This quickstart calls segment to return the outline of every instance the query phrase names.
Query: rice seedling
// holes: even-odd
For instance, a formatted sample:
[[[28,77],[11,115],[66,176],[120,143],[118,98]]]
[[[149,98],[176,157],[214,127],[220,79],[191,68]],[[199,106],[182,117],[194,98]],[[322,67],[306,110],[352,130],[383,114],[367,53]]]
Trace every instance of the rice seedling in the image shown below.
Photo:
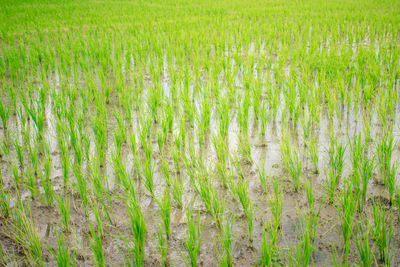
[[[293,249],[294,259],[296,265],[307,266],[309,265],[310,261],[312,261],[311,257],[313,252],[315,249],[315,244],[316,232],[318,227],[319,221],[319,215],[320,209],[315,212],[314,211],[306,215],[302,214],[300,218],[300,225],[298,230],[299,232],[299,240],[296,248]],[[290,257],[290,261],[292,260]]]
[[[70,211],[70,198],[67,196],[62,196],[61,194],[57,196],[56,195],[56,200],[59,211],[61,216],[61,220],[63,227],[66,231],[69,231],[69,227]]]
[[[96,166],[91,166],[91,179],[93,187],[93,193],[96,199],[99,203],[104,211],[107,218],[112,225],[113,223],[113,211],[111,207],[111,202],[109,194],[109,188],[108,183],[100,173],[99,168]],[[126,173],[122,170],[121,169],[124,169],[123,165],[118,167],[122,168],[120,169],[120,176],[127,177]],[[127,188],[129,192],[134,193],[134,190],[132,190],[133,186],[132,185],[125,187]]]
[[[343,193],[340,197],[338,206],[337,207],[340,219],[341,219],[341,227],[343,239],[343,263],[346,267],[348,264],[348,259],[350,248],[350,242],[353,232],[354,215],[357,206],[356,203],[356,199],[351,189],[350,185],[346,182]]]
[[[21,144],[19,143],[18,138],[15,138],[13,142],[15,150],[16,150],[17,154],[17,156],[20,168],[22,169],[24,165],[24,152]]]
[[[85,211],[85,213],[87,213],[88,205],[88,200],[87,181],[83,174],[80,166],[75,164],[73,166],[73,171],[75,175],[76,181],[75,187],[79,194],[81,199],[82,205]]]
[[[379,202],[373,202],[373,218],[372,231],[372,235],[378,248],[379,254],[380,259],[385,265],[390,266],[391,262],[391,254],[390,256],[391,248],[391,244],[393,237],[394,233],[393,226],[393,209],[390,210],[389,221],[389,227],[386,223],[387,216],[386,212],[382,209]]]
[[[227,187],[227,179],[228,179],[226,171],[226,167],[228,159],[228,150],[227,145],[224,139],[221,135],[213,135],[212,137],[212,141],[217,157],[216,167],[218,175],[221,179],[224,186]]]
[[[171,192],[172,196],[178,207],[178,208],[182,208],[183,206],[183,182],[179,177],[175,176],[174,175],[173,182],[171,188]]]
[[[9,107],[4,105],[3,101],[4,100],[0,101],[0,115],[2,122],[3,129],[7,130],[8,122],[10,115],[10,109]]]
[[[307,145],[309,153],[311,160],[315,173],[319,174],[319,154],[318,147],[316,143],[315,138],[312,134],[310,137]]]
[[[16,188],[19,189],[21,182],[21,177],[19,173],[18,167],[16,165],[12,164],[12,174],[14,179],[14,183]]]
[[[233,241],[232,230],[234,219],[233,215],[230,219],[227,218],[225,223],[222,227],[222,230],[220,236],[222,248],[223,249],[222,253],[223,253],[220,260],[220,265],[225,266],[233,266],[233,254],[232,256],[233,250]]]
[[[276,227],[272,226],[272,224],[267,222],[267,224],[263,226],[262,238],[260,250],[260,259],[259,264],[262,266],[272,266],[279,252],[278,253],[277,238],[278,232]],[[267,238],[266,232],[268,233],[268,237]]]
[[[260,182],[260,183],[265,194],[268,194],[267,178],[266,169],[265,171],[265,166],[264,164],[260,164],[262,165],[258,166],[258,174]]]
[[[396,176],[398,165],[397,163],[393,163],[388,174],[386,178],[386,186],[388,190],[389,194],[389,198],[391,205],[394,201],[394,198],[397,181]]]
[[[10,198],[8,192],[5,191],[3,186],[1,186],[0,191],[0,209],[1,215],[3,218],[7,218],[9,217],[11,213]]]
[[[44,165],[44,174],[40,172],[40,178],[42,186],[44,190],[44,195],[46,203],[49,207],[52,207],[54,203],[55,198],[55,194],[52,181],[50,178],[50,173],[51,161],[49,157],[47,157],[47,158]]]
[[[128,252],[128,257],[125,257],[126,264],[129,266],[143,266],[145,257],[145,252],[144,248],[147,231],[146,223],[145,223],[142,211],[141,211],[140,207],[134,198],[129,197],[126,204],[127,209],[129,217],[130,225],[130,232],[133,239],[131,243],[128,239],[124,239],[125,246]]]
[[[184,246],[187,251],[189,258],[186,263],[192,267],[197,266],[197,263],[200,252],[202,229],[203,228],[200,221],[200,215],[198,212],[197,217],[197,224],[193,221],[192,213],[190,208],[189,207],[186,211],[187,226],[188,230],[186,238],[184,242]]]
[[[13,217],[14,233],[15,240],[20,244],[24,251],[30,264],[33,264],[39,266],[44,266],[43,257],[42,246],[41,242],[40,237],[37,231],[34,223],[31,219],[27,217],[27,212],[21,205],[23,204],[18,204],[14,211]]]
[[[299,153],[294,150],[290,149],[290,144],[289,137],[290,136],[286,135],[281,142],[280,150],[281,152],[281,159],[285,168],[288,172],[291,178],[296,192],[298,192],[300,188],[301,184],[302,170],[302,164],[301,159]]]
[[[282,214],[283,200],[284,196],[281,188],[281,184],[280,184],[278,179],[275,174],[274,177],[272,181],[273,185],[273,195],[269,197],[268,201],[271,211],[273,215],[273,224],[277,229],[281,229],[282,223]]]
[[[364,224],[360,222],[358,225],[358,239],[355,241],[361,262],[363,266],[372,266],[372,265],[374,261],[374,249],[369,243],[371,227],[370,223],[368,222]]]
[[[340,182],[344,166],[344,155],[346,147],[343,143],[338,143],[334,136],[331,136],[331,145],[329,151],[329,160],[327,168],[326,179],[326,187],[330,201],[333,201],[335,193],[337,187]]]
[[[230,187],[233,193],[239,201],[241,203],[243,210],[246,215],[247,220],[248,224],[248,228],[249,240],[251,244],[253,240],[253,207],[251,202],[248,196],[248,185],[249,185],[248,181],[243,180],[239,179],[237,183],[231,182],[231,186]]]
[[[241,155],[245,160],[247,163],[251,163],[252,161],[251,151],[251,147],[249,137],[247,134],[240,134],[239,137],[239,150]]]
[[[58,231],[56,232],[57,240],[57,248],[55,249],[49,248],[49,250],[54,257],[56,262],[58,266],[63,267],[75,266],[75,258],[76,257],[74,252],[73,251],[71,255],[70,249],[67,245],[66,243],[65,245],[64,235],[62,231]]]
[[[91,251],[92,249],[93,257],[93,262],[94,262],[96,266],[101,267],[106,265],[104,251],[103,252],[103,247],[101,231],[97,230],[90,224],[90,235],[89,244]]]
[[[377,158],[377,162],[379,170],[379,175],[380,179],[379,182],[384,183],[386,183],[386,178],[390,172],[392,155],[395,147],[396,147],[396,143],[394,142],[394,138],[392,133],[385,133],[378,142],[375,143],[376,152]]]
[[[143,183],[146,189],[149,191],[150,195],[154,196],[154,170],[155,162],[154,164],[152,158],[147,158],[147,156],[143,163],[143,166],[141,171],[143,179],[142,180]]]
[[[361,191],[359,197],[360,204],[359,205],[359,209],[362,211],[364,208],[366,200],[367,192],[367,188],[370,180],[373,174],[374,164],[373,160],[364,159],[362,163],[361,164],[359,172],[360,173],[361,181]]]
[[[163,222],[164,229],[166,236],[167,239],[169,239],[171,234],[170,226],[171,214],[171,209],[170,194],[168,190],[166,189],[165,188],[163,200],[159,201],[157,199],[157,202],[160,208],[161,215]]]

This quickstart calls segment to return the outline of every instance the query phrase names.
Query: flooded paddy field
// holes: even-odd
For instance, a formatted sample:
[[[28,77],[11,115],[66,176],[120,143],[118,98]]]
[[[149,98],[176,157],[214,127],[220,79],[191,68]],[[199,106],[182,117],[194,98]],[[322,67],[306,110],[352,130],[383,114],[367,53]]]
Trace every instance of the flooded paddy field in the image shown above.
[[[1,89],[0,122],[0,261],[5,266],[329,266],[400,266],[400,158],[399,89],[400,83],[399,2],[349,1],[345,3],[315,0],[311,3],[295,1],[232,1],[127,1],[43,2],[33,1],[5,2],[0,14],[0,83]]]

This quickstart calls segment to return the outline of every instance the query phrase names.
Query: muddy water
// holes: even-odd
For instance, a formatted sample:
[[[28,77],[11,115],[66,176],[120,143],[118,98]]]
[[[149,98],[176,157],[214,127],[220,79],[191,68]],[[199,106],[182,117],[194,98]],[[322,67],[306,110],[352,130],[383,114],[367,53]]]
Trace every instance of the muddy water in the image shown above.
[[[247,266],[256,264],[263,231],[263,222],[270,220],[272,215],[267,200],[269,194],[264,193],[258,178],[257,167],[264,163],[269,176],[277,175],[281,183],[284,196],[281,236],[279,244],[281,250],[280,257],[284,263],[287,254],[299,239],[298,229],[301,212],[307,211],[307,202],[304,190],[297,193],[293,190],[289,176],[283,169],[280,153],[280,142],[282,135],[281,110],[275,122],[269,121],[265,136],[259,135],[259,127],[250,108],[249,123],[252,163],[242,163],[245,179],[249,181],[248,193],[254,208],[255,217],[253,239],[253,245],[248,241],[247,222],[239,202],[233,198],[232,193],[220,185],[219,180],[213,169],[216,156],[210,137],[206,138],[202,154],[208,164],[214,186],[225,200],[225,214],[236,214],[233,229],[234,244],[233,249],[234,264],[238,266]],[[317,205],[324,197],[324,167],[328,162],[329,127],[333,126],[338,139],[347,143],[347,137],[363,131],[363,113],[343,110],[343,121],[331,120],[322,111],[320,127],[313,130],[317,137],[319,157],[319,174],[314,173],[301,133],[301,125],[291,127],[291,142],[301,153],[304,177],[313,179],[313,186]],[[130,236],[129,221],[124,201],[119,196],[124,194],[116,183],[111,162],[111,156],[114,149],[113,140],[113,131],[109,130],[108,138],[107,163],[103,168],[103,173],[109,183],[112,197],[112,208],[115,220],[115,225],[105,224],[103,243],[103,248],[108,266],[123,265],[124,261],[119,249],[124,248],[119,236]],[[203,229],[201,250],[198,262],[200,266],[214,266],[218,264],[222,250],[218,237],[218,230],[211,216],[206,210],[199,196],[189,182],[188,176],[183,166],[180,173],[174,173],[173,160],[169,153],[164,153],[171,168],[172,175],[180,176],[184,186],[183,202],[184,206],[193,205],[194,210],[199,210]],[[160,261],[156,232],[161,220],[158,205],[138,180],[133,169],[133,159],[128,147],[125,143],[121,151],[128,171],[136,181],[138,198],[147,224],[146,255],[145,266],[160,266]],[[317,231],[316,250],[312,256],[315,266],[332,265],[332,244],[336,247],[338,259],[343,249],[343,244],[338,214],[334,206],[325,201],[322,205],[320,216],[320,226]],[[65,233],[66,242],[76,254],[79,265],[93,265],[92,256],[88,243],[89,227],[88,221],[95,222],[93,212],[86,216],[82,209],[79,196],[75,191],[65,193],[72,197],[71,219],[71,230]],[[60,214],[57,207],[49,208],[39,198],[31,199],[28,191],[22,186],[20,193],[23,200],[30,203],[30,213],[39,233],[43,247],[56,247],[56,232],[59,227]],[[174,204],[171,213],[171,238],[168,242],[168,260],[171,265],[184,266],[187,255],[182,245],[187,231],[184,211]],[[45,138],[50,148],[52,156],[51,177],[57,194],[64,194],[62,187],[62,170],[56,136],[55,119],[51,111],[52,107],[49,103],[46,107],[46,121]],[[6,233],[10,233],[10,226],[4,221],[0,221],[0,240],[5,251],[16,256],[15,262],[20,264],[24,253]],[[154,179],[155,193],[157,200],[162,197],[166,185],[161,172],[160,156],[154,134],[152,135],[153,157],[156,163]],[[12,147],[10,157],[3,157],[0,162],[4,181],[4,187],[11,192],[15,192],[10,164],[17,164],[15,152]],[[368,204],[366,213],[370,214],[372,199],[388,199],[388,194],[385,188],[372,180],[368,188]],[[229,152],[234,154],[238,147],[238,135],[239,129],[235,116],[235,111],[231,110],[233,118],[229,130]],[[400,245],[399,221],[395,218],[394,223],[395,234],[392,244],[393,266],[400,265],[399,249]],[[11,138],[18,138],[22,143],[21,131],[21,123],[15,114],[10,119],[8,132]],[[187,125],[186,151],[190,141],[198,148],[196,130]],[[343,177],[347,177],[351,172],[349,149],[346,149]],[[379,135],[381,129],[374,115],[371,127],[372,140]],[[211,118],[211,134],[219,129],[215,109]],[[357,252],[354,242],[351,242],[350,263],[357,263]],[[44,259],[47,265],[55,265],[54,259],[48,251],[44,249]],[[93,134],[89,129],[90,151],[92,158],[95,154]],[[395,140],[400,143],[400,134],[399,125],[395,124],[393,133]],[[400,146],[396,146],[393,156],[394,161],[400,161]],[[109,129],[113,129],[116,123],[114,117],[109,113],[108,120]],[[139,129],[137,113],[133,115],[133,129]],[[168,151],[174,146],[170,137],[164,151]],[[371,141],[368,147],[369,155],[374,155],[374,147]],[[151,133],[155,133],[159,125],[155,124]],[[29,128],[34,129],[33,122],[29,120]],[[177,132],[180,126],[175,122],[174,128]],[[82,165],[87,172],[87,161]],[[1,135],[5,139],[5,132],[2,128]],[[234,168],[230,162],[227,168]],[[389,208],[386,200],[385,209]],[[29,160],[27,154],[25,160]]]

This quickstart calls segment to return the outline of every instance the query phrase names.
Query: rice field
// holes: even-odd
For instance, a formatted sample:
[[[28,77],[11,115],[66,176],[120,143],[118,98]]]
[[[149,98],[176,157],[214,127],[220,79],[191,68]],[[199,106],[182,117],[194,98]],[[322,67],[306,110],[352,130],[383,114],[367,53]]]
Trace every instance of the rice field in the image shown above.
[[[253,1],[223,0],[149,0],[105,1],[1,0],[0,8],[0,266],[400,266],[400,2],[396,0],[309,0],[257,0]]]

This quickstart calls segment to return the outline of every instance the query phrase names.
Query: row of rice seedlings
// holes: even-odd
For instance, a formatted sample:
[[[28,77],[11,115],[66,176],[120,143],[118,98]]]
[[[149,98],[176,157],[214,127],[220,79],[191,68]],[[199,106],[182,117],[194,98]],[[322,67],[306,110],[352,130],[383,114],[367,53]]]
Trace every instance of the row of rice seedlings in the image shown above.
[[[193,218],[192,215],[192,210],[188,207],[186,211],[187,226],[188,230],[186,238],[184,242],[184,246],[189,256],[186,260],[186,264],[189,265],[193,267],[197,266],[198,256],[199,258],[201,244],[202,230],[203,226],[200,221],[200,214],[198,211],[197,216],[197,223],[195,223]]]

